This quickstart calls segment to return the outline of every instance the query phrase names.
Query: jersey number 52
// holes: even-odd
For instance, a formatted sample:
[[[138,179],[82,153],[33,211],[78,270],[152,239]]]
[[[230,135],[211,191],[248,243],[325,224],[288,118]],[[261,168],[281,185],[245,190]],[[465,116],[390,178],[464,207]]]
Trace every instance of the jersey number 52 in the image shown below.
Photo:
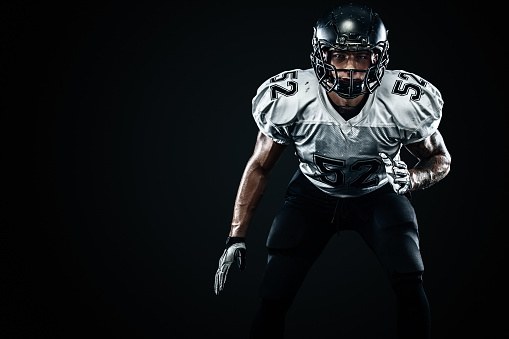
[[[420,78],[413,74],[404,72],[399,72],[398,76],[401,80],[396,80],[396,81],[392,90],[392,94],[398,94],[396,95],[407,96],[412,90],[412,94],[410,96],[410,100],[415,101],[419,101],[422,95],[423,89],[421,88],[426,86],[426,81]],[[408,78],[412,78],[416,83],[407,82],[403,82],[404,79],[406,81],[411,80]]]
[[[381,168],[381,161],[377,159],[361,159],[354,162],[347,168],[345,165],[346,161],[339,159],[334,159],[315,154],[314,155],[314,161],[320,172],[315,178],[334,187],[337,187],[345,184],[345,172],[352,173],[354,174],[353,179],[349,182],[348,187],[365,188],[376,186],[379,181],[379,177],[371,175],[378,172]]]
[[[295,95],[298,90],[298,85],[296,81],[288,80],[286,83],[287,87],[284,87],[278,84],[270,85],[271,100],[277,99],[279,95],[290,96]],[[270,83],[274,83],[289,79],[297,79],[298,74],[297,71],[292,71],[286,72],[278,76],[271,78]]]

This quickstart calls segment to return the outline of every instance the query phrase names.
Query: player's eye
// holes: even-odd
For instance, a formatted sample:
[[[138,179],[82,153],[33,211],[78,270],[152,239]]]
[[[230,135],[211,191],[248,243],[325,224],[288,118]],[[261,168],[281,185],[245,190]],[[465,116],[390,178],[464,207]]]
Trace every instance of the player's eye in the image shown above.
[[[332,53],[332,58],[339,59],[344,59],[345,57],[345,55],[344,54],[334,53],[333,55]]]

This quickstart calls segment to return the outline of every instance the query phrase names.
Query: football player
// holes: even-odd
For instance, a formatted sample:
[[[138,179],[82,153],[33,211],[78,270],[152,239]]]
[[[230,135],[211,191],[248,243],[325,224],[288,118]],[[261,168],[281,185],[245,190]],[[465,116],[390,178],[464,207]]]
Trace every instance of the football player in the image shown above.
[[[288,145],[293,145],[300,164],[288,187],[284,205],[275,217],[267,240],[268,260],[260,288],[261,303],[250,332],[251,338],[283,338],[285,314],[312,264],[322,251],[333,234],[342,230],[356,230],[379,259],[395,292],[397,300],[398,338],[430,338],[430,315],[428,302],[422,285],[423,263],[420,252],[417,219],[409,198],[409,192],[429,187],[445,177],[450,169],[451,157],[438,130],[443,104],[440,92],[431,83],[410,72],[387,69],[389,44],[386,29],[379,15],[368,7],[350,4],[331,8],[317,21],[312,42],[311,68],[290,70],[270,78],[260,86],[252,102],[252,113],[259,128],[255,149],[245,168],[237,193],[231,228],[215,279],[215,294],[223,290],[228,270],[234,261],[241,270],[245,267],[245,238],[250,221],[265,189],[272,169]],[[403,146],[419,161],[411,170],[400,159],[400,151]]]

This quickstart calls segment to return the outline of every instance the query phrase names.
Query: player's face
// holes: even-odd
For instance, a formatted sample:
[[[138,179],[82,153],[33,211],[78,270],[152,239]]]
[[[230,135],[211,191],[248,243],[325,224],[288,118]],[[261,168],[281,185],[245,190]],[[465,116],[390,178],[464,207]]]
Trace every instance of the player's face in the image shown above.
[[[338,76],[341,80],[346,81],[350,81],[350,72],[345,70],[350,70],[352,69],[364,71],[368,69],[376,60],[376,55],[368,51],[347,51],[333,50],[329,52],[328,58],[329,63],[333,65],[338,71]],[[353,81],[361,81],[364,79],[366,72],[353,72]]]

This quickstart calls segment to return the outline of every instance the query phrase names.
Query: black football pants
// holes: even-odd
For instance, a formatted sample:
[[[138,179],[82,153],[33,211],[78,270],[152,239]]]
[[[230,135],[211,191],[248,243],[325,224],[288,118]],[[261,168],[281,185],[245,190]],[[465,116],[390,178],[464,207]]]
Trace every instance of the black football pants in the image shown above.
[[[414,210],[408,198],[394,193],[389,184],[373,192],[357,198],[339,198],[331,197],[314,186],[301,172],[297,171],[288,188],[284,205],[275,218],[267,240],[268,260],[260,288],[261,303],[252,325],[250,338],[283,338],[285,315],[312,264],[320,254],[331,237],[340,230],[356,230],[376,255],[386,272],[397,298],[398,320],[398,338],[403,339],[410,338],[414,339],[429,338],[430,328],[429,305],[423,289],[421,276],[424,269],[419,249],[418,229]]]

